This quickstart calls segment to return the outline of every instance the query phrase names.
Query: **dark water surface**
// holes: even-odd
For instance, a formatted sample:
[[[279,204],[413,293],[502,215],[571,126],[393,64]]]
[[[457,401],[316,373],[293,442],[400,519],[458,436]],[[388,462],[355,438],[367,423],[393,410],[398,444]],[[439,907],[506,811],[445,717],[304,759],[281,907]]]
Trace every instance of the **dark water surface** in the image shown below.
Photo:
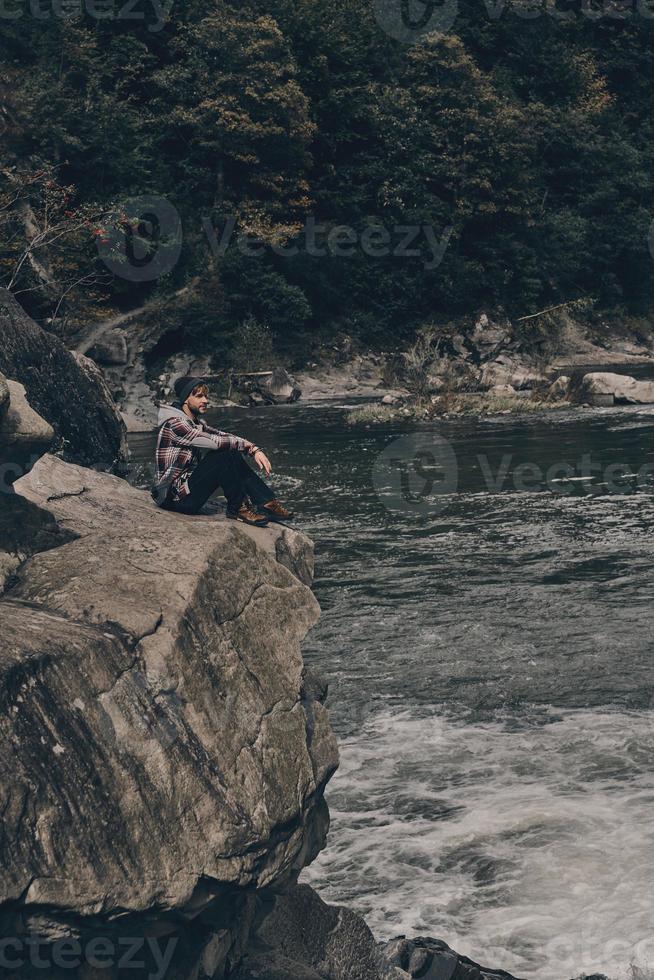
[[[342,764],[327,793],[333,820],[329,846],[305,874],[328,901],[347,903],[363,912],[379,939],[402,933],[437,935],[473,958],[537,980],[564,980],[584,972],[605,972],[614,979],[630,976],[629,964],[654,967],[654,538],[654,412],[632,407],[452,421],[416,430],[413,425],[347,428],[343,406],[298,406],[221,412],[220,427],[246,435],[265,448],[274,462],[276,487],[301,513],[299,524],[317,543],[317,593],[324,615],[305,643],[304,657],[330,680],[330,712],[341,743]],[[136,464],[150,458],[152,437],[130,438]],[[143,467],[137,464],[134,479],[143,483]]]

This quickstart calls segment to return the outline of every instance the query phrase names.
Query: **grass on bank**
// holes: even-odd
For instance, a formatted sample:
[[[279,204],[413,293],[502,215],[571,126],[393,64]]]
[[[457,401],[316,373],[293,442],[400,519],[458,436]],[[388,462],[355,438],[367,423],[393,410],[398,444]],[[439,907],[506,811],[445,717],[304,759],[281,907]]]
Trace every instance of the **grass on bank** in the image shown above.
[[[348,425],[367,424],[381,424],[403,419],[428,420],[445,417],[462,416],[483,416],[503,414],[520,414],[544,411],[569,407],[569,402],[564,400],[548,401],[509,395],[503,395],[488,393],[449,393],[432,401],[419,399],[402,405],[387,405],[377,404],[360,406],[349,413],[346,420]]]

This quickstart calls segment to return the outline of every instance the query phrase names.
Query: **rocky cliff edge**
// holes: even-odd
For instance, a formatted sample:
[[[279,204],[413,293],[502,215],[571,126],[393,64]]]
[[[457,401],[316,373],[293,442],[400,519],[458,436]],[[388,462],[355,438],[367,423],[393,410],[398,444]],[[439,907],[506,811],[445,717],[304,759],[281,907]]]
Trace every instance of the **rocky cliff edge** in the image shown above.
[[[233,907],[240,894],[289,881],[324,845],[328,820],[322,789],[337,765],[337,748],[325,708],[311,693],[319,686],[305,676],[299,643],[318,617],[318,605],[306,583],[313,563],[310,540],[284,528],[256,532],[215,517],[188,518],[156,509],[147,495],[115,477],[78,467],[46,454],[15,486],[17,494],[50,515],[71,540],[19,563],[0,603],[2,650],[0,661],[3,874],[0,900],[25,922],[32,915],[55,936],[100,915],[105,922],[142,911],[164,917],[194,916],[223,893]]]

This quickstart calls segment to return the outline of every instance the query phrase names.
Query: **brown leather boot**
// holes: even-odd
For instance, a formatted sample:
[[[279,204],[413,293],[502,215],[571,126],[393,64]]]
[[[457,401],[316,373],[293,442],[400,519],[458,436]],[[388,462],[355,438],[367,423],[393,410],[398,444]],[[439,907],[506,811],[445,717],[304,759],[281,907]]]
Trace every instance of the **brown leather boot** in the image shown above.
[[[268,518],[264,514],[259,514],[253,511],[248,503],[244,502],[240,506],[237,511],[227,507],[226,516],[231,519],[235,519],[254,526],[263,527],[267,526],[268,522]]]
[[[277,499],[273,499],[259,508],[259,513],[266,516],[270,521],[277,522],[281,522],[292,519],[296,514],[284,507],[282,503]]]

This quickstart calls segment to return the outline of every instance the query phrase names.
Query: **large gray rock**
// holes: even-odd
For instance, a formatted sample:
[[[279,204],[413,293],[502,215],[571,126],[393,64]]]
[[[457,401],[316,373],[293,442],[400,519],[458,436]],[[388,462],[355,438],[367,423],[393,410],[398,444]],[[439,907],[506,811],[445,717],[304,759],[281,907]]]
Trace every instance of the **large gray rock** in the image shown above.
[[[606,372],[594,372],[585,374],[581,382],[581,397],[593,404],[604,404],[619,403],[642,404],[654,403],[654,381],[639,381],[629,376]]]
[[[510,344],[512,337],[509,324],[499,324],[490,320],[486,313],[482,313],[475,323],[468,342],[478,360],[483,361],[491,359]]]
[[[5,379],[0,374],[0,494],[7,494],[15,480],[27,472],[40,456],[48,450],[54,439],[54,430],[31,406],[26,397],[25,388],[17,382]]]
[[[45,550],[67,541],[68,537],[60,532],[51,516],[13,493],[13,483],[26,473],[51,444],[54,438],[53,429],[29,406],[23,386],[0,375],[0,595],[22,560],[39,550]]]
[[[12,926],[80,932],[89,922],[120,923],[126,914],[156,917],[160,933],[208,909],[216,923],[210,944],[223,929],[223,947],[230,948],[243,924],[233,921],[241,904],[255,889],[285,887],[324,845],[328,819],[322,791],[337,764],[337,749],[326,711],[315,695],[321,686],[305,677],[299,644],[320,612],[312,593],[290,568],[306,578],[312,566],[310,541],[286,528],[252,529],[213,516],[187,517],[156,509],[147,495],[119,479],[46,456],[16,486],[16,492],[55,517],[69,542],[24,561],[0,604],[0,626],[4,641],[0,658],[0,796],[3,869],[0,903],[13,914]]]
[[[9,407],[10,395],[8,386],[6,380],[2,374],[0,374],[0,422],[4,419]]]
[[[258,900],[254,924],[244,959],[234,980],[371,980],[399,980],[409,976],[395,967],[383,954],[362,917],[344,907],[327,905],[309,885],[299,885],[283,894]]]
[[[404,976],[426,980],[516,980],[512,976],[504,971],[481,966],[468,958],[458,954],[443,941],[429,937],[420,937],[413,939],[407,939],[402,936],[384,944],[384,953],[390,963],[404,971]]]
[[[291,403],[297,401],[301,396],[301,389],[286,371],[285,369],[278,367],[273,370],[270,378],[266,384],[262,386],[261,391],[265,399],[274,403]]]
[[[118,328],[114,328],[105,332],[102,336],[91,348],[87,355],[99,364],[106,365],[125,365],[128,360],[128,350],[127,337],[124,331]]]
[[[23,561],[35,553],[57,547],[71,540],[71,535],[57,525],[51,514],[13,493],[3,495],[0,510],[0,597],[14,573]]]
[[[497,396],[507,396],[511,397],[516,395],[516,389],[512,386],[508,384],[499,384],[489,388],[489,394]]]
[[[552,401],[564,400],[569,398],[570,394],[570,377],[566,375],[561,375],[553,381],[547,390],[546,395],[547,400]]]
[[[270,372],[259,372],[252,374],[233,375],[233,383],[235,388],[248,397],[248,403],[252,406],[268,404],[279,404],[296,402],[301,396],[302,390],[289,374],[282,367],[277,367]]]
[[[30,404],[54,429],[66,458],[85,464],[99,464],[105,467],[123,467],[128,456],[125,427],[121,417],[106,387],[98,383],[100,372],[77,360],[58,339],[42,330],[27,314],[8,290],[0,290],[0,372],[24,385]]]
[[[535,385],[541,384],[547,380],[546,376],[541,372],[533,368],[523,359],[517,355],[502,353],[493,360],[488,361],[483,365],[480,382],[482,388],[489,389],[498,385],[510,385],[517,390],[521,390],[531,388]]]

